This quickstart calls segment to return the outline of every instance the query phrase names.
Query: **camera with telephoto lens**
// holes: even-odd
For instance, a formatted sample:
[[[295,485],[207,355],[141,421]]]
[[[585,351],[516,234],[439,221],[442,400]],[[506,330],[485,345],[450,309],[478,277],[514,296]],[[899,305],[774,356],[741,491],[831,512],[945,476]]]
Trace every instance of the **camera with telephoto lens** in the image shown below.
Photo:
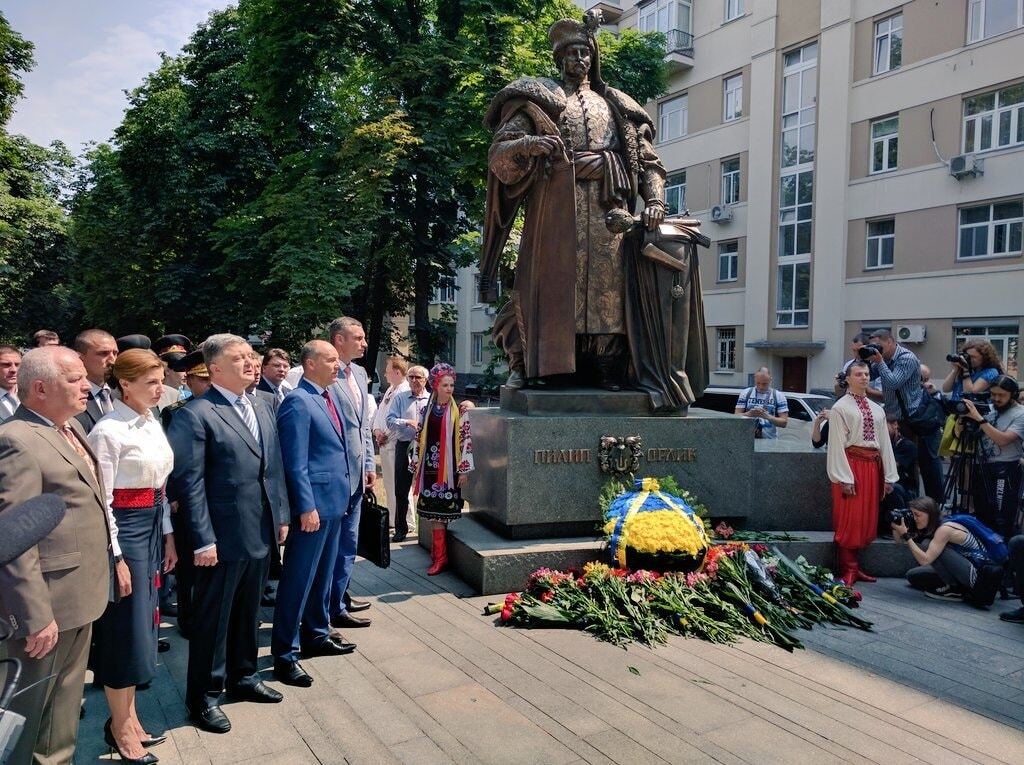
[[[864,345],[857,350],[858,354],[861,360],[867,361],[876,354],[881,355],[883,351],[882,346],[872,343]]]
[[[914,529],[915,525],[912,511],[907,508],[900,508],[890,511],[890,520],[891,524],[896,525],[902,524],[909,529]]]
[[[965,354],[961,353],[959,354],[947,354],[946,357],[947,362],[954,364],[958,364],[966,370],[971,370],[971,364],[969,359]]]
[[[949,413],[959,416],[963,416],[968,414],[968,409],[964,401],[971,401],[980,415],[987,415],[992,409],[991,398],[990,393],[986,392],[978,394],[964,394],[962,400],[948,402]]]

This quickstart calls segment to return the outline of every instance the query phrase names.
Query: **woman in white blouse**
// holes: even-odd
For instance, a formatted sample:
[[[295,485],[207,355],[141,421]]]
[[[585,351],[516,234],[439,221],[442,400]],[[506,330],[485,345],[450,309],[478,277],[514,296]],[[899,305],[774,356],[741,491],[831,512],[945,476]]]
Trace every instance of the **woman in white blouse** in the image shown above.
[[[857,581],[874,582],[874,578],[859,569],[858,551],[869,545],[877,535],[879,506],[882,498],[889,493],[899,477],[883,408],[867,399],[866,393],[871,378],[867,363],[856,361],[849,366],[847,373],[847,394],[838,400],[829,413],[827,468],[832,487],[833,515],[839,574],[847,586],[852,587]]]
[[[395,493],[395,472],[397,433],[387,426],[387,417],[392,401],[397,394],[409,389],[409,385],[405,378],[408,370],[408,362],[400,356],[391,356],[386,359],[385,377],[389,385],[381,400],[373,419],[371,427],[375,444],[379,447],[386,497],[389,513],[390,526],[395,528],[395,515],[397,500]]]
[[[173,568],[177,560],[164,488],[173,466],[173,453],[159,422],[151,411],[163,394],[163,364],[150,350],[134,349],[120,354],[111,371],[110,386],[121,391],[112,411],[100,419],[87,438],[96,455],[106,493],[115,566],[114,598],[94,628],[96,644],[93,656],[96,679],[103,684],[111,713],[104,730],[108,746],[116,749],[126,762],[156,763],[156,758],[144,749],[165,739],[148,735],[137,717],[134,686],[150,682],[156,673],[160,576]]]

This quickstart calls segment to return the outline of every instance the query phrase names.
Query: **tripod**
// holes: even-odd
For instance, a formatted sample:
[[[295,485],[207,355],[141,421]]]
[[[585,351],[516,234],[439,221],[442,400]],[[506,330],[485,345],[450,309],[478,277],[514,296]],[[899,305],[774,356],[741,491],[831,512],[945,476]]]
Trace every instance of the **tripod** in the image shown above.
[[[942,505],[948,508],[949,513],[971,513],[971,500],[975,495],[975,480],[980,479],[983,483],[986,500],[993,497],[986,472],[983,468],[987,461],[981,446],[981,431],[979,425],[970,419],[962,418],[963,428],[950,461],[950,465],[943,486]]]

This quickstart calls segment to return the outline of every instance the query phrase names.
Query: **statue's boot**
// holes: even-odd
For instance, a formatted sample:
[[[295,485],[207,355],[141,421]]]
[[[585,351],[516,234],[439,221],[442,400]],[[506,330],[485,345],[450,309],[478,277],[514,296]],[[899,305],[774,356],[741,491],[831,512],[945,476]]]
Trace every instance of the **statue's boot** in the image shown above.
[[[511,389],[520,389],[525,388],[526,382],[524,375],[518,370],[513,369],[506,381],[505,386]]]
[[[616,359],[610,358],[603,358],[598,361],[599,381],[599,386],[603,389],[608,391],[617,392],[621,390],[621,386],[616,368]]]

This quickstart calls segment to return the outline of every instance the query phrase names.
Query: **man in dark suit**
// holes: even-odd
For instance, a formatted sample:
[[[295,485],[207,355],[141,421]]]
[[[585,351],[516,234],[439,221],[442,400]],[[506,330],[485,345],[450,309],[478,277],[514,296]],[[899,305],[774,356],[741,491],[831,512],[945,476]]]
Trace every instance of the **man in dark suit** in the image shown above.
[[[351,362],[364,355],[367,345],[364,330],[360,322],[350,317],[341,317],[331,322],[328,330],[330,341],[338,353],[341,366],[337,381],[331,387],[341,405],[339,415],[345,432],[349,470],[351,477],[349,504],[353,509],[354,518],[350,530],[345,530],[339,544],[330,599],[331,625],[338,628],[367,627],[371,619],[357,616],[352,612],[369,608],[369,603],[350,600],[347,590],[356,555],[355,551],[358,543],[359,509],[361,505],[364,489],[372,489],[376,479],[376,472],[371,430],[372,414],[370,408],[366,370]],[[350,538],[346,539],[344,533],[350,533]]]
[[[244,394],[254,377],[251,349],[241,336],[222,334],[209,337],[202,347],[212,386],[206,394],[178,410],[171,419],[168,436],[174,451],[173,492],[190,523],[195,571],[193,590],[193,613],[185,700],[193,723],[211,732],[224,733],[232,726],[220,707],[220,696],[225,689],[237,698],[260,702],[278,702],[283,696],[263,683],[257,672],[258,612],[270,546],[285,541],[289,512],[276,425],[270,409],[261,401]]]
[[[20,408],[0,428],[0,513],[42,493],[56,493],[66,504],[65,517],[42,542],[0,568],[0,618],[15,634],[0,647],[5,656],[21,660],[20,693],[14,697],[9,708],[26,718],[25,727],[9,762],[71,762],[75,747],[92,623],[107,606],[110,579],[109,536],[105,498],[95,459],[74,416],[84,411],[90,388],[86,370],[75,351],[56,346],[34,349],[25,354],[19,373]]]
[[[287,352],[280,348],[269,348],[262,359],[261,377],[256,390],[264,391],[275,396],[279,403],[284,400],[285,395],[294,388],[285,379],[291,367],[290,358]]]
[[[108,374],[116,360],[119,350],[117,343],[112,335],[101,329],[89,329],[77,334],[72,347],[79,355],[86,370],[90,391],[85,411],[76,416],[87,435],[101,417],[113,410],[113,397],[107,381]]]
[[[304,346],[301,357],[304,373],[297,389],[283,400],[277,417],[292,515],[292,524],[278,591],[271,648],[276,678],[288,684],[308,687],[313,681],[298,663],[300,647],[303,655],[338,655],[352,652],[356,645],[331,638],[328,605],[340,538],[351,544],[353,519],[359,516],[348,500],[352,493],[344,430],[339,414],[340,402],[331,387],[338,377],[339,361],[337,351],[325,341],[314,340]],[[346,555],[355,555],[355,547],[344,551]]]
[[[0,345],[0,424],[10,418],[17,409],[20,403],[17,393],[17,377],[22,355],[18,349],[9,345]]]

